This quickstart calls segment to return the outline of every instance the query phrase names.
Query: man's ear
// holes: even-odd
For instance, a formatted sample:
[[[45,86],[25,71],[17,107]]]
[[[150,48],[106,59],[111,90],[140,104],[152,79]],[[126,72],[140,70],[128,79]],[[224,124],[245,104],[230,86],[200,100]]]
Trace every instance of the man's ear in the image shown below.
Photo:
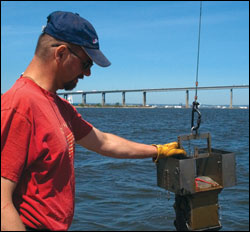
[[[64,45],[63,45],[59,46],[59,47],[55,49],[55,57],[57,61],[59,61],[63,59],[66,55],[66,46]]]

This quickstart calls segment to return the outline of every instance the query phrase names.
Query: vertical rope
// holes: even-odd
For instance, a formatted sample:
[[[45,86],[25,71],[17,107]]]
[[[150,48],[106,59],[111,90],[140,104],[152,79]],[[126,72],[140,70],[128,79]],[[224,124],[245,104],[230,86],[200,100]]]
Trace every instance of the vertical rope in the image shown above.
[[[200,14],[199,23],[199,27],[198,42],[198,46],[197,61],[196,76],[196,81],[195,86],[196,84],[195,97],[195,101],[197,100],[197,96],[198,80],[199,65],[199,61],[200,45],[200,40],[201,24],[202,8],[202,1],[200,1]]]
[[[199,62],[200,44],[201,25],[202,7],[202,1],[200,1],[200,11],[199,26],[198,41],[198,45],[197,62],[196,74],[196,78],[195,87],[196,85],[195,92],[195,96],[192,109],[191,129],[191,132],[195,131],[197,135],[198,131],[201,121],[201,114],[198,108],[199,103],[197,102],[197,98],[198,80]],[[198,125],[194,126],[194,113],[196,112],[198,115],[197,124]]]

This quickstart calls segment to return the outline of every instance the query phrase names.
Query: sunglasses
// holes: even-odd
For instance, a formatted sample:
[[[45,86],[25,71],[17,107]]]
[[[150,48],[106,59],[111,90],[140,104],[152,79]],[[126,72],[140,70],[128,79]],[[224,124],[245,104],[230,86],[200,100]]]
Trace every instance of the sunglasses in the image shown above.
[[[55,47],[59,47],[57,46],[65,45],[72,54],[76,56],[80,60],[82,64],[82,68],[83,70],[87,70],[91,68],[93,66],[93,62],[91,61],[87,61],[83,62],[81,58],[70,48],[65,44],[53,44],[50,46]]]

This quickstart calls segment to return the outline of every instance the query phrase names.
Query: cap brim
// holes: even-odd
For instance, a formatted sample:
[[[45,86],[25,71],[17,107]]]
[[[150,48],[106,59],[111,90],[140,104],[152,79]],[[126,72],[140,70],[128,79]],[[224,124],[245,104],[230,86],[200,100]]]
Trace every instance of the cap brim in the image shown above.
[[[111,63],[104,55],[100,50],[96,49],[87,48],[82,46],[82,48],[93,61],[94,62],[98,65],[102,67],[107,67],[111,65]]]

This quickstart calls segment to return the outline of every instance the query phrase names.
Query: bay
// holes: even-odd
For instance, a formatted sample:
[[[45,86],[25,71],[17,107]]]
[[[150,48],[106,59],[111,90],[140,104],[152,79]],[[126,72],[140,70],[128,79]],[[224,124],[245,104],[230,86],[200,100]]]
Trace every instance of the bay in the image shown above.
[[[74,220],[69,230],[92,231],[165,231],[175,230],[173,223],[175,218],[174,203],[174,195],[157,186],[156,173],[156,167],[151,159],[116,159],[102,156],[76,145],[75,163],[76,185],[76,199]],[[236,230],[249,231],[249,109],[201,109],[202,119],[199,133],[208,132],[212,135],[212,147],[218,149],[234,152],[236,156],[237,185],[223,190],[219,196],[220,212],[220,219],[222,226],[222,231],[232,231]],[[133,108],[79,108],[78,111],[82,116],[86,120],[102,131],[115,134],[133,141],[148,144],[161,144],[176,141],[177,136],[190,133],[191,109],[173,109],[155,108],[151,109]]]

